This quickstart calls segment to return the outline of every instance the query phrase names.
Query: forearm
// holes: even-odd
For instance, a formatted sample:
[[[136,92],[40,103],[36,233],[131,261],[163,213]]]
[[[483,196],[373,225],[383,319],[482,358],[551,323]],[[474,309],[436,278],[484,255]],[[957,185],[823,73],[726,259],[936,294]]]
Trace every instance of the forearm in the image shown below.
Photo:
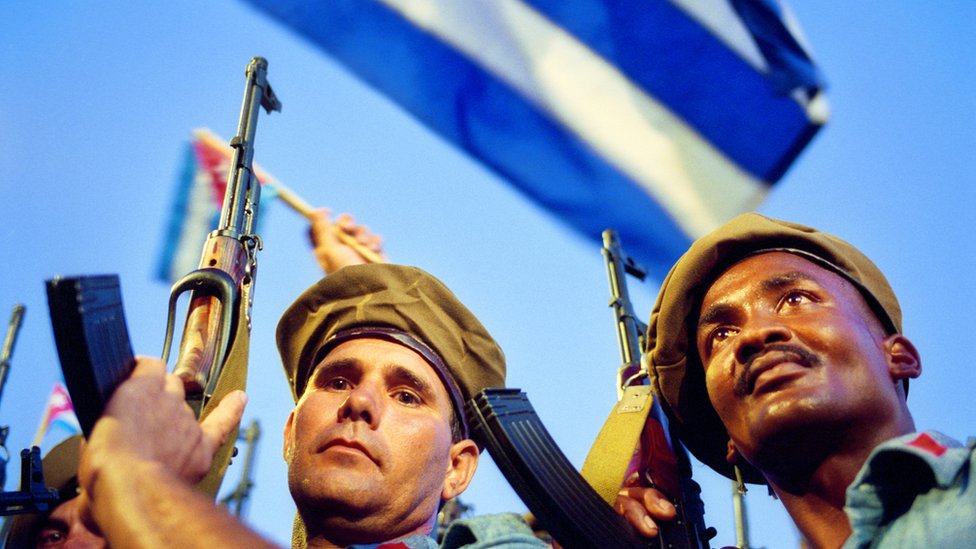
[[[112,467],[101,470],[94,481],[90,498],[93,517],[113,549],[174,547],[189,548],[238,547],[271,548],[275,546],[244,526],[224,509],[169,472],[161,465],[146,461],[129,461],[122,467]]]

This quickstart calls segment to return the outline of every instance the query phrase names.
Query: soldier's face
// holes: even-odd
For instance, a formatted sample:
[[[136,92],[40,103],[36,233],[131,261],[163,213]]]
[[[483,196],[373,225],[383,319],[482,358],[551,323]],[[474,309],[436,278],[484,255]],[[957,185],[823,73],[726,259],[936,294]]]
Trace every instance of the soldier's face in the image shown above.
[[[884,330],[855,287],[838,275],[794,254],[774,252],[750,257],[734,265],[717,278],[704,297],[696,334],[698,352],[704,366],[709,397],[737,449],[746,459],[763,461],[765,453],[775,454],[774,442],[799,429],[828,430],[886,422],[897,409],[896,393],[886,354]]]
[[[357,517],[358,524],[393,533],[407,525],[425,522],[435,514],[452,461],[451,406],[447,391],[430,365],[418,354],[404,346],[383,340],[363,338],[344,342],[331,351],[315,368],[305,391],[291,415],[285,430],[285,455],[289,465],[289,484],[300,510],[306,506],[343,516]]]

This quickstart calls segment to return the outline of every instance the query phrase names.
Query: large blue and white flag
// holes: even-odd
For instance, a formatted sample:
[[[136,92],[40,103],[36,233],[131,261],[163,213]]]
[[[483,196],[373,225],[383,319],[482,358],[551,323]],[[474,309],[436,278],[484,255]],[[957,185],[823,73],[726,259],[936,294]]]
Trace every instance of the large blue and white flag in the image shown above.
[[[828,117],[821,79],[787,10],[774,0],[247,0],[318,45],[445,138],[480,160],[556,217],[597,242],[604,228],[615,228],[628,252],[661,277],[692,240],[738,213],[756,207]]]

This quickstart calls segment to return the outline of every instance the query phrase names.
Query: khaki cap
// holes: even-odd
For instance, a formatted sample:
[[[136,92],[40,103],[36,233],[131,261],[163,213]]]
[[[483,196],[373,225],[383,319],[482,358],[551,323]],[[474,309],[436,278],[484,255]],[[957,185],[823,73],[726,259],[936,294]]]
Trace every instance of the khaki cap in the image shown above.
[[[783,251],[798,255],[845,278],[859,290],[888,333],[901,333],[901,310],[893,290],[877,266],[851,244],[835,236],[801,225],[773,219],[754,213],[748,213],[739,216],[695,242],[673,267],[663,283],[650,319],[645,349],[649,363],[654,387],[684,443],[697,458],[716,471],[734,479],[733,467],[726,462],[728,435],[710,402],[705,387],[704,370],[697,352],[695,333],[701,301],[714,280],[733,264],[748,256],[766,252]],[[746,482],[764,484],[765,480],[758,471],[744,462],[739,468]]]
[[[41,519],[57,506],[75,497],[78,493],[77,474],[83,437],[79,434],[69,437],[51,449],[42,459],[42,467],[45,485],[58,491],[60,498],[59,503],[51,508],[48,513],[17,515],[10,520],[10,524],[3,547],[14,549],[33,547],[37,530],[41,525]]]
[[[392,264],[365,264],[345,267],[322,279],[303,293],[283,314],[277,326],[277,344],[287,378],[297,403],[304,390],[311,371],[329,350],[343,341],[359,337],[373,337],[389,340],[409,347],[425,358],[437,373],[451,397],[457,418],[465,425],[464,403],[486,387],[504,387],[506,367],[503,352],[481,323],[442,282],[419,268]]]

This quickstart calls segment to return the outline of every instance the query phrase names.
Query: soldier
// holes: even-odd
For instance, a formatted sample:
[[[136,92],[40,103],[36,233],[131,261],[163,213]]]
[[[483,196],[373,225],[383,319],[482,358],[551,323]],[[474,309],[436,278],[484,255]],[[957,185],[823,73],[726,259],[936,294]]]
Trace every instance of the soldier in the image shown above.
[[[972,518],[976,513],[976,490],[971,486],[976,463],[972,443],[967,447],[937,432],[917,432],[907,405],[908,380],[921,374],[920,354],[902,332],[901,311],[895,294],[880,270],[850,243],[815,229],[746,213],[697,241],[676,264],[664,282],[650,319],[647,352],[655,387],[686,445],[702,462],[732,479],[736,467],[747,482],[767,483],[782,502],[811,547],[976,547]],[[639,525],[661,496],[652,487],[623,498],[632,523]]]
[[[418,268],[387,264],[345,266],[309,288],[283,315],[277,330],[278,347],[297,404],[285,426],[284,455],[289,467],[289,486],[298,509],[294,547],[340,547],[393,542],[409,547],[437,547],[431,536],[439,504],[463,492],[476,469],[480,449],[468,433],[463,403],[484,387],[504,386],[505,365],[501,350],[473,314],[438,280]],[[231,393],[202,424],[197,424],[183,400],[182,386],[156,359],[140,358],[133,377],[119,388],[95,428],[79,469],[84,502],[112,547],[155,547],[272,546],[194,490],[188,482],[206,473],[212,454],[238,421],[243,410],[243,393]],[[542,545],[515,514],[477,518],[445,537],[447,546],[502,539],[508,547],[538,547]]]

